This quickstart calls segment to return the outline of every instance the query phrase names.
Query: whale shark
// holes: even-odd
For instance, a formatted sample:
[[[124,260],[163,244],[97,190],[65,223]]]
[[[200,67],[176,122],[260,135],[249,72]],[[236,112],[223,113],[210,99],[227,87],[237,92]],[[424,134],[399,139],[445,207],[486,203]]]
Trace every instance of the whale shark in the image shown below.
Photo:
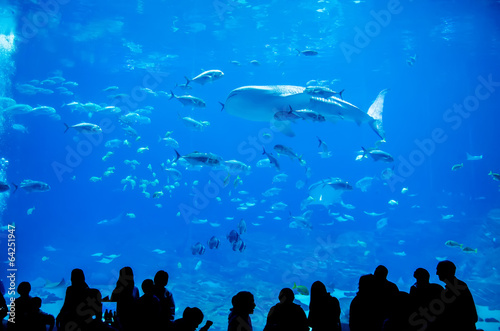
[[[325,119],[332,122],[336,122],[340,120],[352,121],[358,124],[367,123],[381,139],[385,139],[385,133],[382,124],[383,103],[387,90],[384,90],[379,93],[367,112],[364,112],[352,104],[342,99],[332,96],[328,98],[324,98],[307,93],[306,87],[287,85],[270,85],[266,86],[246,86],[237,88],[230,92],[223,107],[229,114],[248,120],[255,121],[268,121],[286,135],[291,136],[295,136],[290,127],[290,121],[283,121],[278,125],[275,114],[279,112],[288,111],[289,109],[298,110],[307,109],[318,113],[325,117]]]

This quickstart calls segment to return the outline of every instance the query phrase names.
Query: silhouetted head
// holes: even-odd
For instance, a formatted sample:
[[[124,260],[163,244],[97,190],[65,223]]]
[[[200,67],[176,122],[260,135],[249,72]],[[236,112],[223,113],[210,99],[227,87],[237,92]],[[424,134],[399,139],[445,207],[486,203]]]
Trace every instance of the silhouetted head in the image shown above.
[[[430,275],[428,271],[426,269],[422,268],[417,268],[414,273],[413,276],[416,280],[417,284],[428,284],[430,279]]]
[[[327,293],[326,286],[320,281],[316,281],[312,284],[310,293],[311,297],[311,300],[315,299],[316,297],[320,297],[326,294]]]
[[[254,301],[254,297],[252,293],[245,291],[241,291],[236,294],[236,295],[232,297],[232,304],[233,306],[232,311],[236,312],[240,314],[252,314],[256,306]]]
[[[190,307],[186,307],[183,313],[183,319],[195,328],[197,328],[199,325],[203,320],[204,316],[202,312],[199,308],[195,307],[191,308]]]
[[[116,286],[117,287],[132,288],[135,286],[134,279],[133,271],[131,267],[126,266],[121,269],[120,268],[119,277]]]
[[[34,309],[37,309],[41,308],[42,304],[42,299],[39,297],[33,297],[31,300],[31,304]]]
[[[152,294],[154,291],[154,283],[152,279],[146,279],[142,282],[141,286],[142,290],[143,290],[144,294]]]
[[[387,279],[388,271],[388,270],[385,266],[381,265],[380,265],[378,266],[377,266],[374,272],[374,276],[378,278],[376,279]]]
[[[18,292],[20,296],[29,296],[29,294],[31,290],[31,286],[29,282],[22,282],[18,285],[17,292]]]
[[[159,270],[155,275],[154,280],[154,284],[157,286],[165,287],[168,284],[169,276],[167,272],[163,270]]]
[[[293,303],[294,299],[295,299],[294,296],[293,290],[289,288],[283,288],[280,292],[278,297],[280,302],[283,303]]]
[[[72,285],[81,285],[85,283],[85,277],[84,273],[82,269],[73,269],[71,273],[71,281]]]
[[[377,281],[375,276],[371,274],[367,274],[360,277],[358,287],[359,290],[358,293],[363,294],[368,294],[373,293],[376,291],[377,285]]]
[[[456,267],[454,263],[450,261],[446,260],[438,263],[436,270],[436,273],[441,281],[450,280],[454,278],[455,277]]]

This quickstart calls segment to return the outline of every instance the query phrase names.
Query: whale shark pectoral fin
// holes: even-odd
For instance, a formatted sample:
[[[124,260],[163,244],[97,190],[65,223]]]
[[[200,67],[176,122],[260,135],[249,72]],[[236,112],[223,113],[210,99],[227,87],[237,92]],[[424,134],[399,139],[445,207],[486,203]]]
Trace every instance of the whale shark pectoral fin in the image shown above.
[[[274,121],[271,126],[271,129],[274,130],[278,131],[289,137],[294,137],[295,135],[295,133],[292,129],[290,123],[291,125],[291,121],[287,120],[282,120],[284,121]]]

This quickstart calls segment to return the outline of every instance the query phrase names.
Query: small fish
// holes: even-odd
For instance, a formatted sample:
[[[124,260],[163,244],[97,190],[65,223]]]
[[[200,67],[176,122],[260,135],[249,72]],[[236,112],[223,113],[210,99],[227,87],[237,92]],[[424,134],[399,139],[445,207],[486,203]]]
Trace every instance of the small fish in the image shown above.
[[[109,151],[108,151],[105,156],[102,157],[102,161],[105,161],[114,154],[113,152]]]
[[[234,230],[231,230],[229,234],[228,233],[227,238],[231,244],[232,243],[237,242],[239,239],[240,241],[240,236],[238,232]]]
[[[136,218],[136,215],[133,213],[126,213],[126,216],[133,219],[134,218]]]
[[[389,203],[388,204],[392,206],[397,206],[398,204],[399,203],[395,200],[391,200],[387,202]]]
[[[243,220],[245,219],[241,219],[238,224],[237,229],[238,227],[238,231],[240,235],[246,233],[247,229],[247,226],[245,221]]]
[[[442,220],[448,220],[454,217],[454,215],[452,214],[448,214],[450,215],[442,215]]]
[[[464,245],[457,242],[455,241],[449,240],[445,242],[445,245],[449,247],[457,247],[462,248],[463,246]]]
[[[157,191],[153,193],[153,198],[159,198],[163,196],[164,195],[163,191]]]
[[[204,254],[206,249],[204,245],[199,242],[196,243],[196,244],[191,247],[192,256],[193,255],[202,255]]]
[[[416,61],[417,55],[415,54],[416,55],[409,57],[411,58],[406,59],[408,60],[406,61],[409,66],[413,66],[414,65]]]
[[[266,152],[265,149],[266,148],[263,148],[263,152],[262,154],[267,156],[271,165],[274,165],[277,170],[280,171],[280,166],[277,159],[271,154]]]
[[[141,153],[141,154],[145,152],[145,151],[149,151],[149,148],[147,147],[142,147],[137,149],[137,153]]]
[[[171,90],[171,95],[169,99],[169,100],[174,98],[178,100],[184,106],[188,106],[200,108],[204,108],[207,106],[206,105],[205,101],[199,98],[189,95],[176,96]]]
[[[45,192],[50,190],[50,186],[47,184],[43,182],[30,180],[31,179],[27,179],[22,181],[18,186],[22,188],[28,192]],[[14,193],[19,187],[13,183],[15,187]]]
[[[218,249],[220,245],[220,241],[216,236],[213,236],[209,239],[208,243],[208,247],[211,249]]]
[[[81,133],[93,134],[97,134],[102,133],[102,130],[98,125],[89,123],[81,123],[74,125],[70,126],[65,123],[63,124],[66,126],[66,130],[63,132],[66,133],[70,128],[74,128],[76,130]]]
[[[395,252],[393,253],[394,255],[403,257],[407,255],[406,254],[403,250],[402,252]]]
[[[31,207],[33,208],[29,208],[27,211],[27,215],[31,215],[35,209],[35,207]]]
[[[403,187],[401,191],[402,194],[406,194],[408,192],[408,188],[404,187]]]
[[[478,251],[477,247],[476,249],[474,249],[470,247],[463,247],[462,250],[463,252],[470,253],[477,253]]]
[[[187,85],[192,81],[202,85],[206,84],[208,82],[212,82],[221,78],[225,75],[224,74],[221,70],[208,70],[189,80],[186,76],[185,78],[187,81],[186,85]]]
[[[297,159],[301,165],[305,165],[305,161],[302,158],[302,156],[298,156],[290,147],[284,145],[278,144],[274,146],[274,150],[279,154],[287,155],[288,156],[293,159]]]
[[[299,294],[304,295],[309,295],[309,291],[307,287],[302,285],[297,285],[295,282],[292,288],[292,289],[296,289]]]
[[[259,66],[261,65],[259,61],[255,60],[251,60],[249,63],[255,66]]]
[[[456,164],[452,166],[451,170],[454,171],[461,169],[463,167],[463,163],[459,163],[461,164]]]
[[[300,55],[301,54],[305,56],[314,56],[318,55],[318,52],[313,50],[304,50],[302,51],[298,49],[295,50],[299,53],[296,55]]]
[[[481,160],[483,157],[483,155],[474,156],[468,153],[466,153],[467,159],[469,161]]]
[[[370,155],[373,159],[375,161],[392,162],[394,161],[394,158],[388,153],[381,150],[372,148],[368,149],[363,148],[362,146],[363,153],[363,157],[366,157],[366,155]]]
[[[102,177],[99,177],[93,176],[89,179],[91,182],[95,182],[102,181]]]
[[[491,170],[488,175],[492,176],[493,180],[500,181],[500,174],[496,173],[493,173]]]

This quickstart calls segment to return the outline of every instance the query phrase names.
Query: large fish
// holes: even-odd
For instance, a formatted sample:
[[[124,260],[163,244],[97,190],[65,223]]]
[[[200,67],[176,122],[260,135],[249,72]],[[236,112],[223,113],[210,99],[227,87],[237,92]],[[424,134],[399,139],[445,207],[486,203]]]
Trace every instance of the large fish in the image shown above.
[[[309,193],[309,197],[302,202],[302,209],[309,205],[314,204],[324,205],[327,209],[330,205],[341,202],[341,196],[343,192],[352,190],[353,188],[349,183],[339,178],[328,178],[313,184],[308,188]]]
[[[350,103],[331,95],[328,99],[309,94],[305,87],[285,85],[270,85],[268,86],[244,86],[231,91],[225,103],[224,108],[228,113],[248,120],[259,121],[267,121],[272,122],[276,113],[286,111],[291,107],[293,109],[309,109],[325,117],[326,120],[335,122],[339,120],[344,120],[356,122],[359,126],[363,123],[368,123],[375,132],[381,139],[385,139],[385,133],[382,126],[382,116],[384,99],[387,90],[381,91],[366,113]],[[279,129],[285,134],[289,136],[295,136],[287,124],[280,122]]]

